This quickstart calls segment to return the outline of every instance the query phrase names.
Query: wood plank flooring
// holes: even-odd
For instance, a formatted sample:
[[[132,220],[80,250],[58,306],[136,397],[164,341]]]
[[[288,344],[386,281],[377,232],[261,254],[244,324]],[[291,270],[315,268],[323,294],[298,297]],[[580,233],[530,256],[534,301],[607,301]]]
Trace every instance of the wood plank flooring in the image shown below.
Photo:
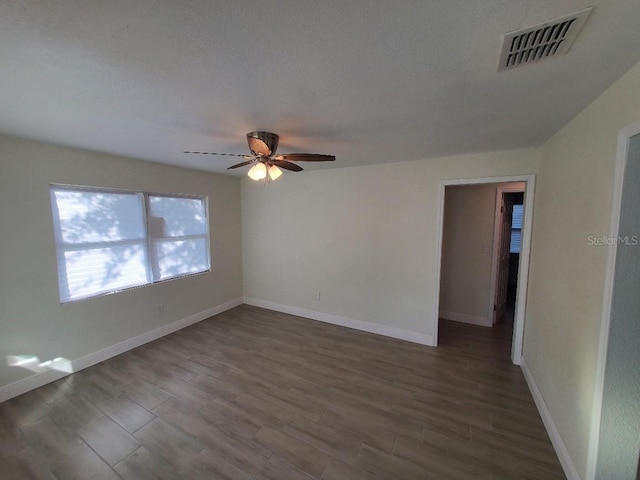
[[[440,347],[432,348],[243,305],[33,391],[0,404],[0,479],[190,479],[321,480],[428,479],[565,479],[520,369],[509,362],[510,328],[493,329],[440,321]]]

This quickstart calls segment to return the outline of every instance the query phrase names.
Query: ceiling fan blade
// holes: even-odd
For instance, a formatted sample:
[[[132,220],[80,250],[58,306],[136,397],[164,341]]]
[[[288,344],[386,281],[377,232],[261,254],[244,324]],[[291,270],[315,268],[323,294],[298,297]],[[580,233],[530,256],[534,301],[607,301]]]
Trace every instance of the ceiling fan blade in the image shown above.
[[[235,154],[223,153],[205,152],[187,151],[183,151],[183,153],[190,154],[214,155],[221,156],[230,156],[244,158],[253,158],[253,157],[246,155]]]
[[[253,158],[252,160],[245,161],[228,167],[228,169],[233,169],[238,168],[243,166],[248,165],[254,162]]]
[[[302,153],[291,153],[287,154],[283,154],[273,157],[278,160],[301,161],[316,161],[314,162],[323,161],[335,161],[335,156],[331,155],[318,154]]]
[[[271,159],[270,163],[281,168],[288,170],[297,172],[303,170],[303,168],[293,163],[283,160]]]

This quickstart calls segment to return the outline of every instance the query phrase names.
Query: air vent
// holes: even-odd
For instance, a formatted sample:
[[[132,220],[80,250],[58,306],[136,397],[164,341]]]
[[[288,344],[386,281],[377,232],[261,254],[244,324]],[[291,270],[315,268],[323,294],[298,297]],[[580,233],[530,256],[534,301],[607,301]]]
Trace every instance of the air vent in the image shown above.
[[[505,34],[498,71],[507,70],[527,64],[543,60],[567,53],[570,47],[586,21],[593,7],[589,7],[576,13],[535,26]]]

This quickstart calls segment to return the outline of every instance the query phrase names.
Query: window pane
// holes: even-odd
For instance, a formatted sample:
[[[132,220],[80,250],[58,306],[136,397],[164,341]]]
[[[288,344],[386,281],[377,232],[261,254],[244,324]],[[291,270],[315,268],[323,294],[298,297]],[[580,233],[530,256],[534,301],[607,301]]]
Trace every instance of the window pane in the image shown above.
[[[64,243],[76,244],[98,242],[114,241],[145,238],[141,195],[135,194],[63,190],[53,190],[55,200],[59,216],[60,232],[60,237]]]
[[[520,253],[521,237],[521,230],[519,229],[515,229],[511,231],[510,253]]]
[[[58,261],[58,276],[61,302],[65,302],[117,291],[162,280],[206,271],[210,269],[208,224],[206,202],[202,196],[197,198],[110,190],[87,187],[50,186]]]
[[[522,228],[523,218],[523,205],[513,205],[512,226],[512,228],[516,229],[520,229]]]
[[[59,267],[60,292],[62,301],[67,301],[107,292],[110,292],[147,283],[144,250],[144,245],[125,245],[107,248],[67,251],[60,258],[62,264]]]
[[[159,241],[155,242],[153,263],[154,279],[161,280],[181,275],[203,272],[209,270],[209,258],[206,237],[186,240],[176,241]]]
[[[170,237],[196,235],[206,234],[207,230],[207,222],[205,204],[203,199],[157,196],[149,195],[149,208],[151,217],[152,229],[151,233],[153,237]]]

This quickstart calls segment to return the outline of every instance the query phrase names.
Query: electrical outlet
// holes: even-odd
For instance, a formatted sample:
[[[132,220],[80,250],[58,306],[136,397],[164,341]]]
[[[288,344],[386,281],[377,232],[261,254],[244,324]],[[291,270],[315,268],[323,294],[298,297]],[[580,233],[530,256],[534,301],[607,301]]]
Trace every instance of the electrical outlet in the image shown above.
[[[159,316],[164,314],[165,312],[165,308],[164,304],[161,304],[157,305],[157,315]]]
[[[322,292],[318,291],[316,297],[317,301],[320,301],[321,299],[321,293]]]

